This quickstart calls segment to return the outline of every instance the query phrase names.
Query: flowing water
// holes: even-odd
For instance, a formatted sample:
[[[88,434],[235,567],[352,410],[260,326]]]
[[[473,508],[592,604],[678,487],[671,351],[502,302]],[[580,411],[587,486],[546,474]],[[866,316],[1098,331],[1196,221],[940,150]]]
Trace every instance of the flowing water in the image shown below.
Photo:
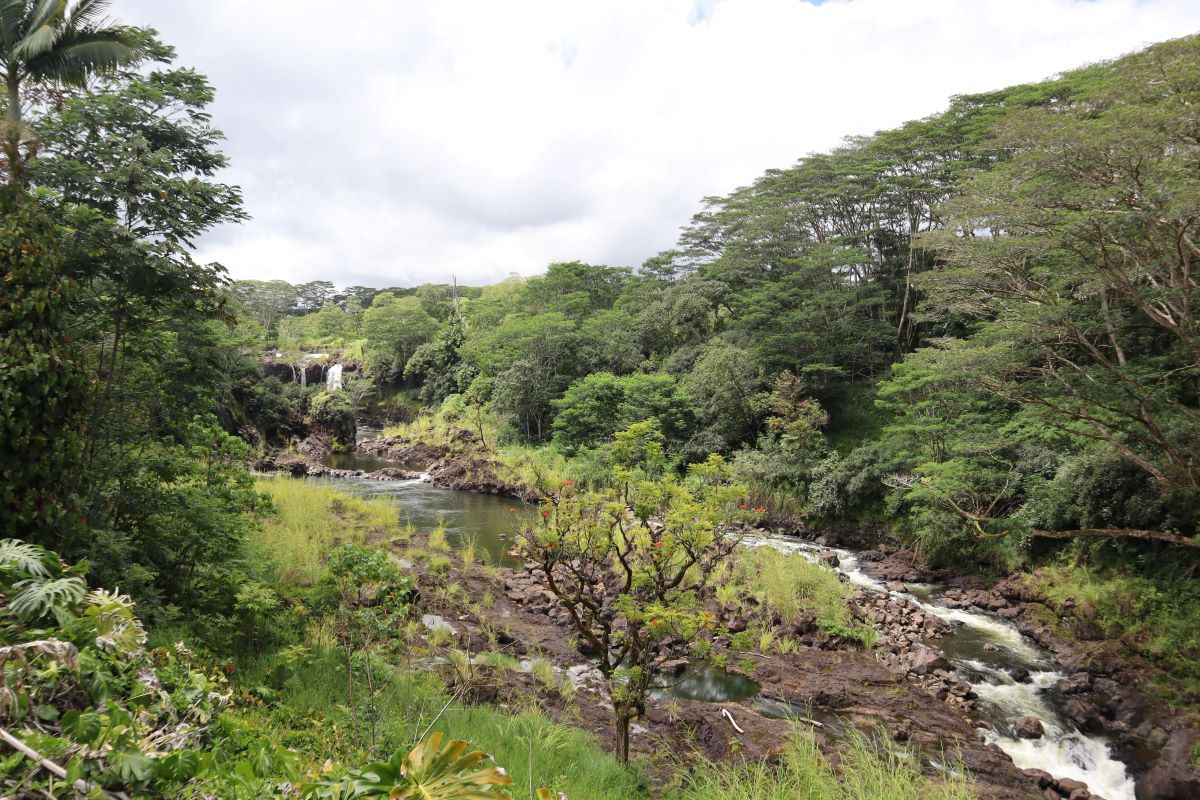
[[[784,551],[796,552],[814,561],[821,550],[832,549],[839,555],[839,571],[852,583],[868,591],[895,594],[916,602],[922,609],[954,625],[953,631],[936,643],[955,666],[955,671],[970,683],[977,696],[976,715],[988,724],[979,728],[984,737],[1002,748],[1018,767],[1042,769],[1058,778],[1073,778],[1087,783],[1091,791],[1109,800],[1134,800],[1134,783],[1124,764],[1114,758],[1104,738],[1080,732],[1058,710],[1062,700],[1054,687],[1065,676],[1053,662],[1050,654],[1023,636],[1015,626],[993,615],[948,608],[938,602],[939,587],[932,585],[909,585],[904,592],[889,591],[884,583],[866,574],[852,551],[822,547],[798,540],[762,537],[746,543],[752,546],[770,546]],[[1039,740],[1019,739],[1012,728],[1016,718],[1027,715],[1040,719],[1046,732]],[[1018,682],[1009,673],[1018,667],[1030,671],[1029,682]]]
[[[343,364],[336,363],[329,366],[326,373],[326,386],[328,390],[338,390],[342,388],[343,384],[342,376],[343,368]]]
[[[1134,800],[1134,783],[1124,765],[1113,757],[1105,738],[1079,732],[1058,709],[1063,699],[1053,687],[1064,676],[1048,653],[1023,636],[1015,626],[997,616],[948,608],[937,601],[941,590],[935,585],[909,584],[903,592],[890,592],[884,583],[864,573],[854,552],[778,537],[762,537],[746,541],[748,546],[770,546],[815,560],[820,550],[833,549],[841,560],[838,570],[853,584],[871,592],[897,594],[919,604],[924,610],[952,624],[953,631],[936,643],[977,693],[976,712],[984,738],[999,745],[1019,767],[1043,769],[1058,778],[1073,778],[1087,783],[1091,791],[1109,800]],[[374,481],[361,478],[336,479],[339,485],[360,495],[394,497],[400,505],[402,521],[424,530],[443,523],[449,543],[457,549],[472,539],[480,555],[493,564],[516,566],[520,562],[508,554],[518,528],[534,511],[514,500],[439,487],[419,479],[406,481]],[[689,699],[716,702],[744,700],[756,696],[759,686],[744,675],[694,667],[663,688],[671,694]],[[1037,717],[1045,727],[1044,737],[1035,740],[1019,739],[1012,728],[1016,718],[1027,715]],[[379,469],[375,460],[344,455],[336,466],[346,469]],[[1030,671],[1029,682],[1017,682],[1009,673],[1018,667]],[[384,466],[405,466],[380,462]]]

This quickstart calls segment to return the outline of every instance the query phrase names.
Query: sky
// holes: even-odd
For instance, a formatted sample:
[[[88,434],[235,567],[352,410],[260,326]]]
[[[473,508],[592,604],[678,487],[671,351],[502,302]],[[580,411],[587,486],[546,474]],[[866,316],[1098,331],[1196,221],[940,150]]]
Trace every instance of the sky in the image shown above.
[[[938,112],[950,96],[1026,82],[1200,30],[1200,3],[1195,0],[650,0],[367,0],[341,4],[308,0],[114,0],[113,15],[125,23],[153,26],[178,50],[178,62],[206,73],[218,91],[211,110],[233,164],[219,178],[242,187],[250,222],[215,229],[198,242],[197,258],[224,264],[235,278],[335,281],[337,285],[410,286],[426,282],[492,283],[512,273],[534,275],[556,260],[634,266],[672,245],[705,196],[726,194],[764,172],[834,146],[846,135],[866,134]]]

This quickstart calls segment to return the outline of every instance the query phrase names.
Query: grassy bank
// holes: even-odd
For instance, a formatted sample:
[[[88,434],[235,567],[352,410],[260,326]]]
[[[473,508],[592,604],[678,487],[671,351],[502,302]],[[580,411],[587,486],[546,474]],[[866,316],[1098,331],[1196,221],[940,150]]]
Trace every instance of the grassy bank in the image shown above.
[[[740,550],[726,569],[726,573],[717,583],[717,599],[725,605],[735,604],[745,606],[749,617],[751,608],[765,609],[789,625],[793,625],[803,616],[809,616],[816,626],[832,636],[841,636],[858,641],[868,648],[874,647],[876,632],[874,626],[855,619],[849,610],[853,587],[839,580],[834,570],[811,562],[798,554],[782,552],[771,547],[756,547]],[[787,647],[785,642],[773,642],[774,648]]]
[[[1070,635],[1102,636],[1119,641],[1134,653],[1150,661],[1161,673],[1146,673],[1150,687],[1165,700],[1184,707],[1193,707],[1200,696],[1200,590],[1192,581],[1175,581],[1165,586],[1142,576],[1120,574],[1086,566],[1061,565],[1038,569],[1030,579],[1038,594],[1061,616],[1073,621],[1072,630],[1062,631]]]

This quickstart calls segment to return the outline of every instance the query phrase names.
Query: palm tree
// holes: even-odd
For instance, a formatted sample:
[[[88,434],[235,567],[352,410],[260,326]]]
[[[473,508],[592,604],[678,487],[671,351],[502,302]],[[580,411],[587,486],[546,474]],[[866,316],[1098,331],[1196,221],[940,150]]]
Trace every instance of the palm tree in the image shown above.
[[[22,81],[82,86],[90,76],[136,61],[142,55],[135,29],[113,24],[102,17],[111,0],[79,0],[71,5],[68,0],[0,0],[0,67],[7,90],[4,145],[10,182],[20,185],[23,181],[20,141],[30,136],[22,121]]]

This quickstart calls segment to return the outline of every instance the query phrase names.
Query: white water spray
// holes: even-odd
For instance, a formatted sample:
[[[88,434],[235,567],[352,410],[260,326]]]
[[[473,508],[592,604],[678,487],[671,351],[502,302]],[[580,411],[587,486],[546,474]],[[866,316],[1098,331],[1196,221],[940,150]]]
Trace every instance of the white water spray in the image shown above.
[[[343,365],[339,364],[333,364],[328,367],[326,378],[326,386],[328,390],[338,390],[343,387],[342,376]]]

